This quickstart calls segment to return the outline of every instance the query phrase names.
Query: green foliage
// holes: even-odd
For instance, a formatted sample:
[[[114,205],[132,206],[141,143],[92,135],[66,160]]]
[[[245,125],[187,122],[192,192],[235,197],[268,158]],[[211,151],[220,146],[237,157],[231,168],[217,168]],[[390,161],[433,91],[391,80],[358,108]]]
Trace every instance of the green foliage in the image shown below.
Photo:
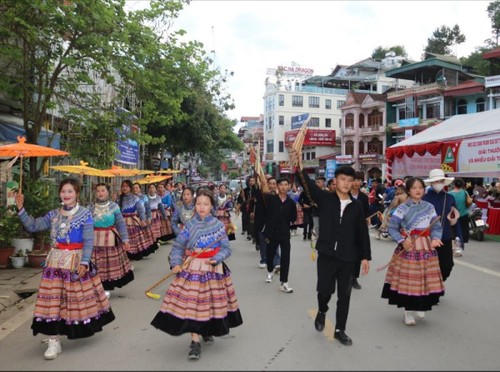
[[[8,208],[4,206],[0,206],[0,248],[12,248],[12,239],[18,237],[19,231],[20,221],[14,208]]]
[[[496,70],[490,71],[490,62],[483,58],[483,54],[487,52],[492,50],[492,48],[483,47],[479,47],[474,51],[469,56],[460,58],[460,60],[463,66],[472,69],[472,73],[483,76],[487,76],[491,74],[493,75],[500,74],[500,70],[497,66]]]
[[[427,52],[444,55],[453,55],[453,51],[451,48],[451,46],[465,42],[466,38],[461,32],[460,28],[457,23],[453,28],[443,25],[435,30],[432,35],[427,41],[427,45],[424,50],[424,52]]]
[[[494,42],[490,41],[490,44],[495,47],[498,46],[498,41],[500,34],[500,1],[496,0],[489,3],[487,10],[488,15],[491,21],[492,33],[494,38]]]
[[[379,46],[373,50],[371,57],[372,58],[376,60],[381,60],[385,57],[388,52],[393,51],[398,56],[408,57],[408,53],[403,45],[395,45],[387,48],[380,46]]]

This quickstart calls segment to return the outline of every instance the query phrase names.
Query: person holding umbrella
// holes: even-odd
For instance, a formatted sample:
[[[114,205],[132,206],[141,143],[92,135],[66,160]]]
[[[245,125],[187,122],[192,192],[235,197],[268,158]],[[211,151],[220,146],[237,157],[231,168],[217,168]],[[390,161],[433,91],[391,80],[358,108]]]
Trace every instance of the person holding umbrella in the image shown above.
[[[32,218],[24,208],[24,195],[20,192],[16,197],[16,205],[20,219],[27,230],[33,232],[50,229],[52,248],[47,257],[38,291],[31,328],[34,336],[40,333],[49,335],[48,347],[44,354],[45,360],[55,359],[62,350],[59,336],[65,335],[70,339],[75,339],[89,337],[102,330],[102,327],[115,319],[96,268],[91,259],[94,241],[94,223],[91,212],[77,203],[81,188],[77,180],[69,178],[63,180],[59,185],[59,193],[63,206],[48,212],[44,217]]]

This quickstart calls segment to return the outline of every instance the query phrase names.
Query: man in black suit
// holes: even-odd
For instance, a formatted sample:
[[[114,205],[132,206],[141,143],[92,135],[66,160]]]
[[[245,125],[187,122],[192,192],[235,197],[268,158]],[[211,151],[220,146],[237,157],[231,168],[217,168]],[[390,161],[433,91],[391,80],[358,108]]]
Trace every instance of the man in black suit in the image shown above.
[[[349,194],[354,180],[355,172],[351,166],[342,166],[336,169],[335,173],[336,183],[336,192],[330,192],[319,188],[302,169],[301,162],[301,155],[296,149],[290,149],[290,163],[296,170],[296,177],[304,188],[309,191],[311,197],[319,207],[319,234],[316,248],[318,252],[317,267],[317,288],[318,312],[314,323],[317,331],[323,331],[325,324],[325,318],[331,296],[337,288],[337,299],[336,320],[334,338],[344,345],[352,345],[352,340],[345,332],[349,308],[352,285],[352,279],[355,267],[361,261],[363,275],[369,272],[369,260],[371,260],[371,250],[367,224],[362,204]]]
[[[360,201],[363,207],[365,218],[369,216],[369,208],[370,210],[369,204],[368,195],[360,190],[362,183],[364,179],[364,173],[360,171],[355,171],[354,181],[350,193],[352,197]],[[362,289],[361,285],[360,285],[357,280],[360,277],[361,263],[360,261],[356,266],[353,274],[352,287],[356,289]],[[369,222],[367,220],[367,225]]]

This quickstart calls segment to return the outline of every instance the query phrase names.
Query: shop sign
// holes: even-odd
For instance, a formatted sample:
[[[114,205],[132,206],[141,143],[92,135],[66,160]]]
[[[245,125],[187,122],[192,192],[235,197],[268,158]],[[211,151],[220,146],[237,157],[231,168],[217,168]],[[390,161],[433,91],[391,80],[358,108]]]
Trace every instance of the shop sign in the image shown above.
[[[336,134],[335,130],[317,130],[307,129],[304,141],[303,146],[335,146],[335,142]],[[290,147],[293,143],[298,134],[299,130],[294,130],[285,132],[285,146]]]

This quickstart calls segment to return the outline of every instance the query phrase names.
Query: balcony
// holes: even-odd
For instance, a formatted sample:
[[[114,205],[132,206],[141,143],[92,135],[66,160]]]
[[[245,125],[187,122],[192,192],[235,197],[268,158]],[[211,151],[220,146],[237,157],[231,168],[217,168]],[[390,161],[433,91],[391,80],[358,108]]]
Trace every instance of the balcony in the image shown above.
[[[344,128],[343,131],[343,136],[350,136],[355,135],[356,132],[354,128],[350,127],[348,128]]]
[[[444,91],[444,86],[439,83],[431,83],[429,84],[420,85],[405,89],[387,93],[387,97],[388,101],[392,101],[405,98],[407,96],[419,95],[423,95],[427,93],[429,94],[438,91]]]
[[[370,127],[359,128],[361,129],[360,134],[362,136],[369,136],[378,135],[384,133],[385,133],[385,127],[383,126],[368,126]]]

